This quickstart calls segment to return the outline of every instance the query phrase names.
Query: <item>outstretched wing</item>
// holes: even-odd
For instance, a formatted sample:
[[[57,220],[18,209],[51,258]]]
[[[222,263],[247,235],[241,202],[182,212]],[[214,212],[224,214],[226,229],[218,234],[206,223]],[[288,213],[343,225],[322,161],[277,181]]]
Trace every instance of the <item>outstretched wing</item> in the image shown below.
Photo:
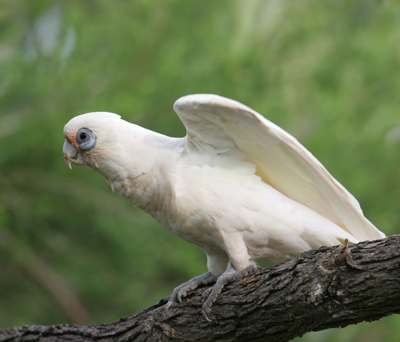
[[[386,236],[365,218],[358,202],[340,183],[336,181],[316,158],[292,136],[279,127],[248,107],[236,101],[215,95],[199,94],[182,97],[175,102],[174,109],[187,129],[187,140],[188,148],[196,149],[202,151],[210,147],[222,151],[227,151],[238,148],[247,154],[250,160],[257,164],[257,173],[266,182],[285,195],[305,205],[324,216],[344,229],[361,241],[378,239]]]

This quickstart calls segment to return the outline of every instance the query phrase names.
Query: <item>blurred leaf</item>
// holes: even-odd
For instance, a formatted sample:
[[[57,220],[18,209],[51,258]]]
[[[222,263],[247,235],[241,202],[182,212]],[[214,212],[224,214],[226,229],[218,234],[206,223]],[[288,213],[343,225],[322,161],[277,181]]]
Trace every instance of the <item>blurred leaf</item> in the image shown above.
[[[122,316],[130,316],[171,293],[174,287],[194,276],[206,271],[205,255],[200,249],[174,237],[149,217],[112,192],[101,176],[84,168],[67,169],[61,154],[64,124],[76,115],[99,110],[119,113],[125,119],[167,135],[184,136],[185,130],[171,107],[178,97],[191,93],[215,93],[241,101],[258,111],[299,139],[360,202],[367,217],[388,235],[400,232],[400,148],[398,136],[400,97],[400,44],[400,5],[395,1],[376,1],[364,0],[325,2],[314,0],[295,2],[275,0],[166,1],[147,0],[112,2],[107,0],[67,1],[39,0],[35,1],[3,0],[0,10],[0,161],[0,298],[0,327],[27,324],[49,324],[71,322],[71,318],[52,292],[37,280],[28,265],[17,261],[14,256],[27,250],[26,259],[39,260],[77,296],[96,323],[115,321]],[[398,315],[380,321],[307,335],[301,341],[397,341]]]

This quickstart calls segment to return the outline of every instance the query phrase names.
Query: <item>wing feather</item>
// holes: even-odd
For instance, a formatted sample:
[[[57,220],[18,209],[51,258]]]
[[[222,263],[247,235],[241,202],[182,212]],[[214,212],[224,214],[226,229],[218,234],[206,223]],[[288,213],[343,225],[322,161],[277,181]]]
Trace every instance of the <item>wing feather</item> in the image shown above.
[[[318,160],[292,136],[276,125],[248,107],[236,101],[215,95],[199,94],[182,97],[175,102],[174,108],[187,130],[187,148],[205,151],[211,146],[218,151],[225,151],[237,148],[246,153],[249,159],[257,165],[257,173],[262,179],[287,196],[309,207],[343,228],[359,240],[373,240],[386,236],[365,218],[358,202],[339,182],[335,180]]]

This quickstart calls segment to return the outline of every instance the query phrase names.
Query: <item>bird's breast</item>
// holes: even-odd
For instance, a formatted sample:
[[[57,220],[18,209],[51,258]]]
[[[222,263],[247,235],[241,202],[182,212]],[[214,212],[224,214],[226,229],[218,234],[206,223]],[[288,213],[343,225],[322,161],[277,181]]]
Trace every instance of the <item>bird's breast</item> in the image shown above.
[[[164,214],[173,208],[173,195],[172,190],[168,183],[164,178],[161,172],[151,171],[136,177],[127,177],[122,180],[116,180],[111,183],[114,189],[120,193],[120,195],[128,199],[134,206],[143,210],[157,219],[157,218],[161,212]]]

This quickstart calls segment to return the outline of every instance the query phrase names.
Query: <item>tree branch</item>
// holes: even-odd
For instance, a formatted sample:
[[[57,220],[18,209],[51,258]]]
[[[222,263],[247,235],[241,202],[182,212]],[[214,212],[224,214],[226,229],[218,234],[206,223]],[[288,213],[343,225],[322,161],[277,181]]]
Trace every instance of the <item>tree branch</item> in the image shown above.
[[[365,321],[373,321],[394,313],[400,313],[400,234],[371,242],[363,242],[354,246],[324,247],[301,254],[282,263],[265,269],[255,274],[227,285],[212,308],[210,323],[201,315],[202,295],[204,287],[193,291],[184,302],[166,312],[165,308],[168,298],[163,298],[159,302],[130,318],[124,318],[115,323],[92,326],[56,325],[47,327],[30,325],[25,327],[0,330],[0,342],[35,341],[122,341],[258,341],[262,340],[275,341],[288,341],[307,332],[345,326]]]

